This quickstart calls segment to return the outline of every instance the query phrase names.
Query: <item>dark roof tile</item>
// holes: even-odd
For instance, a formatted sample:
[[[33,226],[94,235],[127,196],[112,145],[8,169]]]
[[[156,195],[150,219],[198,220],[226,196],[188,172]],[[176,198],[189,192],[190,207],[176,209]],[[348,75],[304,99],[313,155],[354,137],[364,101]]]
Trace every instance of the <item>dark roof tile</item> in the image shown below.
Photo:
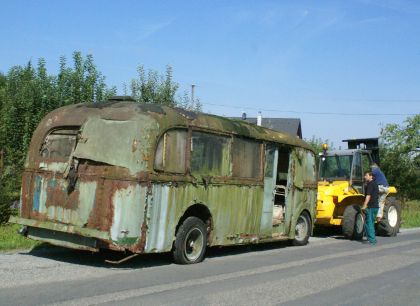
[[[302,139],[301,119],[295,118],[262,118],[262,126],[268,128],[278,131],[287,133],[292,135],[296,135]],[[250,118],[246,118],[245,121],[251,123],[256,124],[258,118],[252,117]],[[241,119],[241,117],[232,117],[232,119]]]

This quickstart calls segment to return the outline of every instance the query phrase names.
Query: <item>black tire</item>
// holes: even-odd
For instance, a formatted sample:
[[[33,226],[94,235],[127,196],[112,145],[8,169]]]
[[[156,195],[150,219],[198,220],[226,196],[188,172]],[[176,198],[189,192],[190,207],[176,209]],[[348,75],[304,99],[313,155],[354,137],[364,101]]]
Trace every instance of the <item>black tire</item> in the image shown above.
[[[292,245],[297,246],[303,246],[307,244],[308,242],[311,231],[311,222],[310,218],[307,213],[308,212],[302,212],[298,219],[296,223],[295,230],[295,237],[292,241]]]
[[[363,237],[364,229],[365,217],[359,205],[350,205],[345,208],[343,216],[342,231],[344,236],[349,239],[357,240],[361,240]]]
[[[185,219],[179,228],[176,237],[174,245],[173,254],[174,259],[175,263],[180,264],[192,264],[200,262],[203,260],[205,254],[207,243],[207,232],[206,227],[204,223],[201,219],[192,216]]]
[[[399,231],[400,226],[401,222],[401,203],[394,198],[395,197],[391,197],[386,199],[383,213],[383,217],[377,224],[376,230],[378,235],[391,237],[396,236]]]

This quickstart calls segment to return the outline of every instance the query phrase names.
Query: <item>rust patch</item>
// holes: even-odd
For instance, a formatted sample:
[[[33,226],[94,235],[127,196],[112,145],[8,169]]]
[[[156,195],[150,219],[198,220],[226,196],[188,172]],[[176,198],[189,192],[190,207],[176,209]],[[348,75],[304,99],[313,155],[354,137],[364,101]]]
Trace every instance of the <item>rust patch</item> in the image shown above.
[[[48,220],[48,218],[47,214],[36,212],[38,211],[31,211],[30,214],[30,219],[35,219],[40,222]]]
[[[131,248],[129,249],[132,251],[136,253],[143,253],[145,248],[147,233],[148,227],[146,221],[145,219],[141,227],[140,239],[138,243]]]
[[[69,195],[67,192],[67,188],[63,188],[65,187],[60,184],[61,179],[53,178],[49,178],[47,190],[46,208],[53,206],[58,207],[62,207],[66,209],[75,210],[79,207],[79,190],[77,189],[73,190]]]
[[[32,208],[32,199],[33,173],[28,171],[25,171],[22,176],[22,182],[21,211],[21,216],[24,218],[29,218]]]
[[[102,231],[109,231],[112,224],[113,213],[112,196],[113,192],[110,192],[115,189],[114,184],[112,180],[101,179],[98,184],[96,191],[95,198],[95,202],[91,212],[87,223],[87,227],[96,229]]]

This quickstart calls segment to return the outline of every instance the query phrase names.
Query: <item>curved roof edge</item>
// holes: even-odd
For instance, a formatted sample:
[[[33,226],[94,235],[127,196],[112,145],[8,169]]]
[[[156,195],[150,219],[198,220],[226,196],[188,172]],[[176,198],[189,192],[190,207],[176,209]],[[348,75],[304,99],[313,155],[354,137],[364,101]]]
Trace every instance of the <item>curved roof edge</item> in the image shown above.
[[[282,143],[305,148],[314,152],[313,148],[307,143],[296,136],[277,131],[240,120],[232,119],[216,115],[191,111],[176,107],[172,107],[155,104],[143,104],[135,102],[131,100],[111,100],[102,102],[73,104],[59,108],[49,113],[42,121],[47,120],[52,117],[60,119],[54,121],[54,126],[65,125],[81,125],[91,116],[97,116],[111,120],[134,120],[139,119],[146,114],[152,116],[161,126],[170,128],[172,126],[191,126],[206,130],[214,130],[223,133],[231,133],[240,136],[275,142]]]

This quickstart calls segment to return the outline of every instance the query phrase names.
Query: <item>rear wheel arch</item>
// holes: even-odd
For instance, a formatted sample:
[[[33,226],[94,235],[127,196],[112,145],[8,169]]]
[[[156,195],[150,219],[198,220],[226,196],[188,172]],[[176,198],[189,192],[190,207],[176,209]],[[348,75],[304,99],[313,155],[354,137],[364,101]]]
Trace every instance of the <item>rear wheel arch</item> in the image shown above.
[[[206,205],[201,203],[197,203],[192,205],[187,208],[179,219],[179,220],[176,226],[174,236],[175,234],[175,237],[178,232],[180,227],[188,217],[196,217],[200,219],[206,225],[207,229],[208,239],[213,229],[213,220],[212,215],[209,209]],[[210,242],[210,238],[206,241]]]
[[[301,211],[301,215],[302,213],[306,213],[309,219],[311,227],[314,227],[312,226],[314,223],[313,216],[308,209],[304,209]]]

